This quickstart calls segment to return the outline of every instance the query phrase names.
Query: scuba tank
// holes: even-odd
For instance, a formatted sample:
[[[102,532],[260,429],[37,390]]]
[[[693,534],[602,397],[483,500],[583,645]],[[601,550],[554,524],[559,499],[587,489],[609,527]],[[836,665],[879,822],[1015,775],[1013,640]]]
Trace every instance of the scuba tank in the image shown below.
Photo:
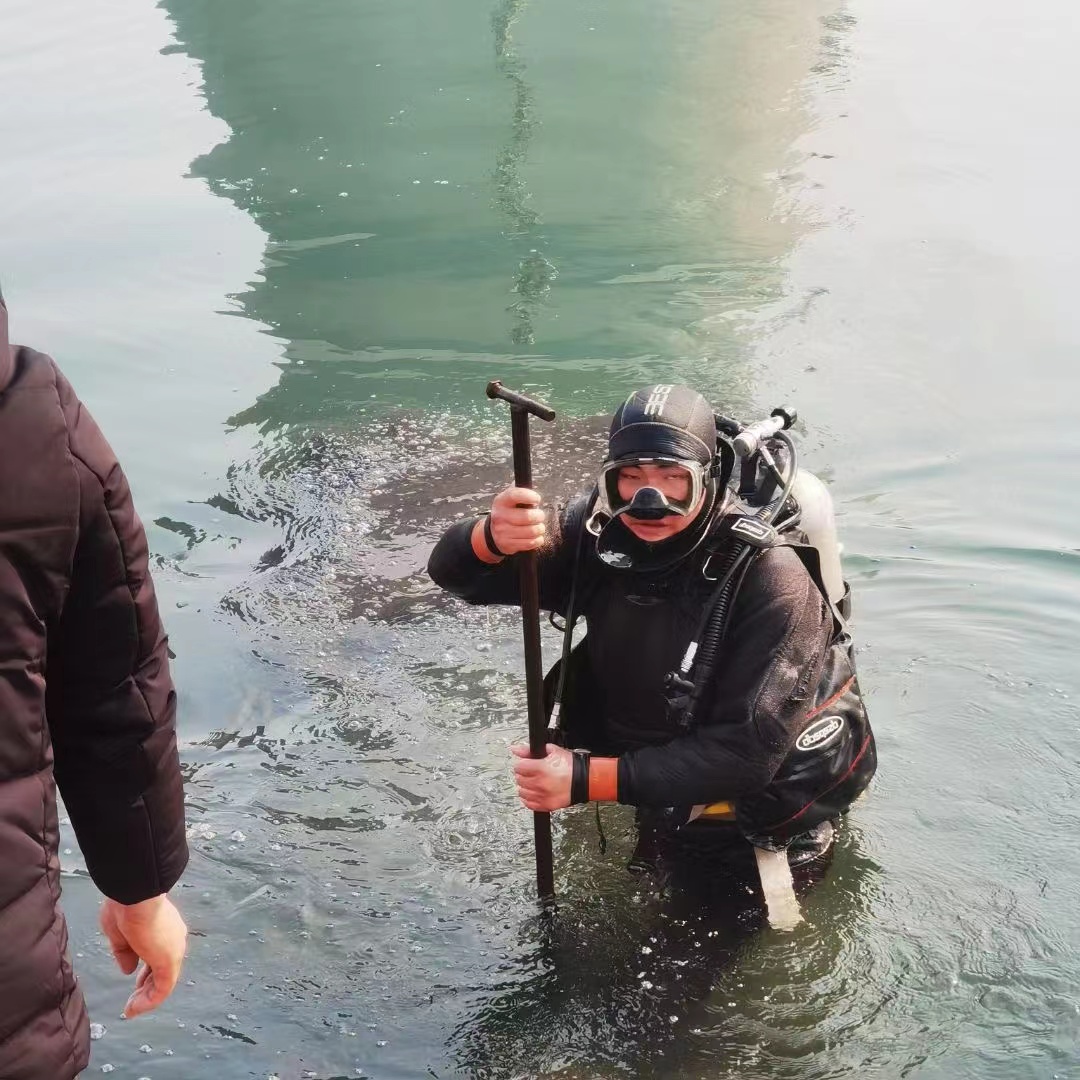
[[[797,474],[790,494],[800,509],[799,527],[805,536],[808,544],[817,550],[822,577],[829,600],[838,607],[846,597],[847,589],[842,570],[841,557],[843,548],[838,539],[832,498],[826,486],[817,476],[802,468]]]

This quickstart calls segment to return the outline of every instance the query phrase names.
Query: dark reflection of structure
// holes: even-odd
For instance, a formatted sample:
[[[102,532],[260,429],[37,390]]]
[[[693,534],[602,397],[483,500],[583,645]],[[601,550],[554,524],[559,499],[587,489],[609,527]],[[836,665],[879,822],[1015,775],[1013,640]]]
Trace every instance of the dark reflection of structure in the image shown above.
[[[851,51],[850,38],[856,24],[855,18],[850,12],[840,10],[823,17],[821,21],[823,31],[820,44],[820,57],[812,70],[814,75],[826,79],[830,89],[839,89],[847,81]]]
[[[498,155],[494,176],[496,185],[496,204],[509,221],[511,237],[527,247],[522,255],[514,286],[517,298],[508,309],[513,317],[511,340],[516,345],[532,345],[535,340],[533,313],[545,300],[558,271],[541,251],[539,232],[540,218],[533,207],[521,171],[537,123],[533,94],[524,77],[524,65],[515,50],[511,33],[512,27],[526,6],[526,0],[501,0],[492,17],[497,65],[513,89],[513,107],[510,139]]]

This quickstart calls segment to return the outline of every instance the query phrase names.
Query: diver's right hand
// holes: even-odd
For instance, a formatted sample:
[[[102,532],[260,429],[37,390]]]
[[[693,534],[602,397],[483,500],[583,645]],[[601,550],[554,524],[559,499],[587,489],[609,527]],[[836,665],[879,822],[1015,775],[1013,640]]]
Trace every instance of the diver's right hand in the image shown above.
[[[542,548],[547,537],[545,512],[541,509],[541,495],[533,489],[509,486],[493,499],[490,515],[490,532],[501,555],[491,550],[484,537],[484,520],[477,521],[472,534],[472,549],[482,561],[491,563],[500,561],[501,557]]]

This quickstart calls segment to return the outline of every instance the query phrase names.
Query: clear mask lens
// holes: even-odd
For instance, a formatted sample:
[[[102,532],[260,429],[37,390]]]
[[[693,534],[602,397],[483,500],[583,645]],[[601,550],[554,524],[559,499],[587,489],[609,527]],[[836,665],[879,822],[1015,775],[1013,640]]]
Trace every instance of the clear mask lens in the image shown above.
[[[686,516],[698,506],[706,483],[706,467],[698,463],[660,457],[639,457],[608,462],[602,468],[599,483],[600,491],[606,499],[611,518],[626,514],[645,520],[655,520],[669,515]]]

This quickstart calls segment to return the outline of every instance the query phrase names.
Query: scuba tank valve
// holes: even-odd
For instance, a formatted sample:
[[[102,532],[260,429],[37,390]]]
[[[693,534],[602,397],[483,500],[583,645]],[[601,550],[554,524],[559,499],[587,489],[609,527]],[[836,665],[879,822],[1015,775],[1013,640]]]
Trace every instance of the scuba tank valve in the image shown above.
[[[797,421],[797,412],[791,407],[778,407],[772,411],[769,419],[761,421],[746,426],[733,438],[733,445],[736,455],[741,458],[748,457],[758,451],[762,444],[779,431],[789,429]]]

